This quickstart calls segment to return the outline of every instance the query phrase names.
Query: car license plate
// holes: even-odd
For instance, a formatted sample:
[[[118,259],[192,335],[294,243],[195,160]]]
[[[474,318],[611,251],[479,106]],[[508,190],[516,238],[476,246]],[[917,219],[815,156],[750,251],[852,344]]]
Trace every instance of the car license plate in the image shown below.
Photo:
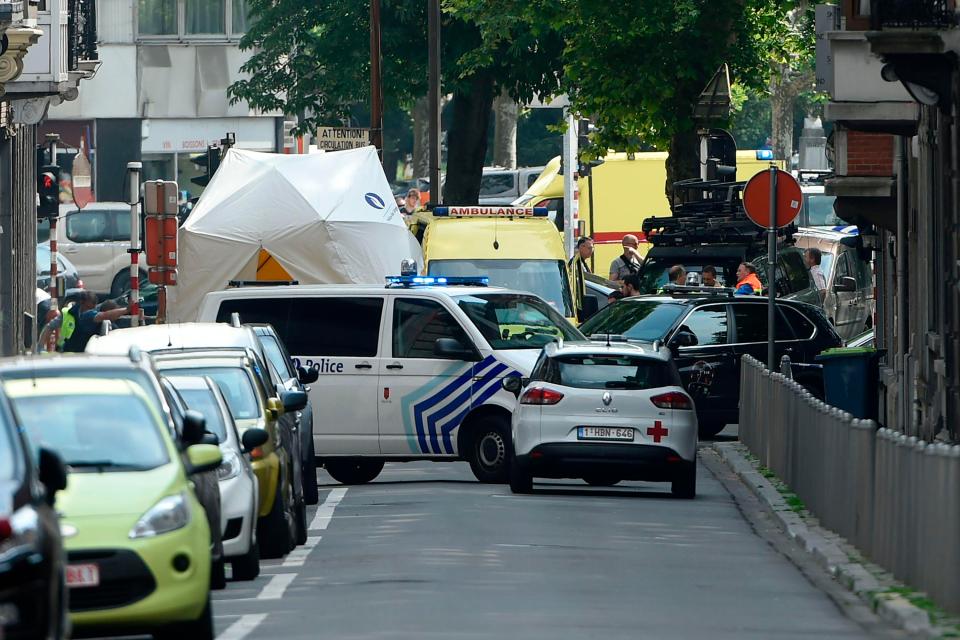
[[[634,441],[634,428],[594,427],[578,427],[578,432],[577,437],[581,440],[602,440],[625,441]]]
[[[66,569],[66,583],[68,587],[73,588],[94,587],[98,586],[100,582],[99,569],[96,564],[78,564],[76,565],[68,565]]]

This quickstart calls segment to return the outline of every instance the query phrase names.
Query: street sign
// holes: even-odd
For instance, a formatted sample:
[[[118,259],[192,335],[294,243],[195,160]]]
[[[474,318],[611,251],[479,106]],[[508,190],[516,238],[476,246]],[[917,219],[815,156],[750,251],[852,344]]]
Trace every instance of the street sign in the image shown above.
[[[769,228],[770,224],[771,190],[771,170],[763,170],[752,177],[744,188],[742,198],[744,207],[748,217],[757,225],[764,228]],[[782,228],[794,221],[799,214],[803,203],[802,189],[796,179],[790,173],[776,168],[776,228]]]
[[[316,137],[316,145],[318,149],[326,151],[339,151],[369,146],[371,143],[370,128],[319,127],[318,127]]]

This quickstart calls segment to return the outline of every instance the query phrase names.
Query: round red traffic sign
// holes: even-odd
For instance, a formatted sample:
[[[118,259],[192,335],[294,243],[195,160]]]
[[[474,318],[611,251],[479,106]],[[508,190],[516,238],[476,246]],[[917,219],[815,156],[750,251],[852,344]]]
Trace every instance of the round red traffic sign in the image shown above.
[[[764,228],[768,228],[770,224],[770,198],[771,170],[764,170],[759,172],[750,179],[743,190],[742,199],[747,216],[756,224]],[[776,227],[780,228],[788,225],[796,219],[800,212],[803,200],[801,187],[797,181],[790,173],[777,169],[776,190]]]

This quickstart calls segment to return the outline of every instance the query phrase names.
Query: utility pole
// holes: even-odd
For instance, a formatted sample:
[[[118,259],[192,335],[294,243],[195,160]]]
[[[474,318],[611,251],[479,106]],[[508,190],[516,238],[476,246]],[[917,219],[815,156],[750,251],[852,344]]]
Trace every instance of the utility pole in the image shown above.
[[[441,36],[440,28],[441,16],[440,0],[428,0],[428,65],[429,87],[428,97],[429,105],[429,175],[431,200],[435,205],[442,204],[440,169],[441,102],[440,54]]]
[[[381,4],[380,0],[370,0],[370,48],[371,70],[370,76],[371,90],[371,141],[378,151],[382,163],[383,161],[383,125],[382,76],[381,33],[381,23],[380,14]]]

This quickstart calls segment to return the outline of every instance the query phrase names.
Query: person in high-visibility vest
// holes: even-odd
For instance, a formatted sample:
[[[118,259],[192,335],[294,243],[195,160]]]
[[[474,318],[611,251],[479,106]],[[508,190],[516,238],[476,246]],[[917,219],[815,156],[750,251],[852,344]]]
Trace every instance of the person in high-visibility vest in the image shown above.
[[[756,266],[750,262],[743,262],[738,267],[736,274],[738,279],[735,294],[760,295],[762,292],[762,285],[757,274]]]

